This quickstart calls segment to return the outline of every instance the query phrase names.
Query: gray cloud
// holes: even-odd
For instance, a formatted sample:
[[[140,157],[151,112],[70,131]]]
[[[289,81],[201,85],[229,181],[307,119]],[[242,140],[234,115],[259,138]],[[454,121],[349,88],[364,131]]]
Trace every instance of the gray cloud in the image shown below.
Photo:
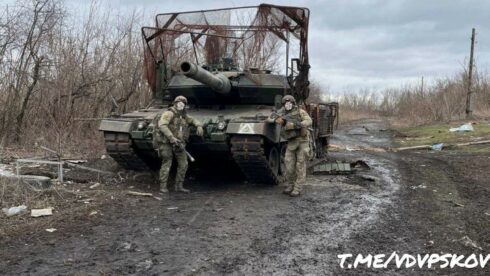
[[[399,86],[407,82],[418,82],[422,75],[430,81],[440,77],[451,76],[462,69],[462,64],[468,55],[470,33],[472,26],[478,29],[477,59],[481,69],[487,69],[490,55],[489,35],[490,18],[487,13],[490,9],[490,2],[480,1],[330,1],[326,3],[314,2],[311,6],[312,13],[310,50],[313,68],[318,68],[322,73],[319,82],[329,83],[334,91],[355,90],[361,87],[380,89],[390,86]],[[314,14],[319,10],[324,10],[320,16]],[[314,57],[321,57],[320,62]]]
[[[309,42],[312,79],[338,93],[358,90],[362,88],[379,89],[419,82],[421,75],[429,82],[437,78],[451,76],[462,70],[462,66],[468,56],[471,27],[477,28],[476,59],[480,69],[488,71],[490,55],[490,1],[480,0],[463,1],[459,0],[390,0],[363,0],[355,1],[333,0],[326,1],[310,0],[288,1],[274,1],[274,4],[308,7],[311,11],[310,34]],[[204,0],[198,1],[120,0],[109,2],[123,9],[140,8],[151,14],[169,12],[251,5],[256,5],[263,1],[218,1]]]

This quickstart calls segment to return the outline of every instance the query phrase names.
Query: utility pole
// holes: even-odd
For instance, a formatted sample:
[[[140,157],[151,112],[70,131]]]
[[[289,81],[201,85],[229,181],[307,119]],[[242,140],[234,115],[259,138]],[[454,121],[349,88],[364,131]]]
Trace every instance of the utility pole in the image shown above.
[[[424,78],[422,75],[421,80],[421,91],[420,91],[422,95],[424,92]]]
[[[466,111],[466,117],[467,119],[472,118],[473,113],[472,106],[472,93],[473,95],[472,86],[473,65],[474,52],[475,34],[475,28],[472,28],[471,45],[470,55],[469,66],[468,74],[467,87]]]

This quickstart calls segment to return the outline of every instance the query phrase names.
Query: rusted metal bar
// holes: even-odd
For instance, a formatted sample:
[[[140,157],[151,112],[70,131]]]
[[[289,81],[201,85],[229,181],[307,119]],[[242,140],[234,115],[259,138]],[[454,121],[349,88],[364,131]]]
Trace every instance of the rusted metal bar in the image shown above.
[[[57,165],[58,167],[58,180],[61,182],[63,182],[63,166],[64,162],[42,160],[30,159],[17,159],[16,162],[16,173],[18,177],[20,174],[20,163],[33,163],[44,164]]]

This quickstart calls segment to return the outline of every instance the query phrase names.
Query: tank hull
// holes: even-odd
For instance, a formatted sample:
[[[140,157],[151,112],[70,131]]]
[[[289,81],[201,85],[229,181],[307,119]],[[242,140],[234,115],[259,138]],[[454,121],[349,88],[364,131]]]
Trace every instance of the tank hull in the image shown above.
[[[265,122],[266,114],[270,113],[271,107],[253,106],[236,106],[221,110],[189,110],[188,114],[204,123],[204,137],[195,136],[195,130],[191,129],[191,133],[187,146],[189,153],[200,163],[211,163],[218,168],[233,163],[243,172],[245,177],[251,182],[263,184],[276,184],[280,182],[281,172],[278,165],[281,161],[277,154],[285,143],[280,137],[280,127],[275,124]],[[102,120],[99,130],[103,131],[104,135],[107,153],[125,169],[134,170],[158,169],[161,162],[153,145],[152,138],[154,127],[151,122],[165,110],[152,108],[138,111]]]

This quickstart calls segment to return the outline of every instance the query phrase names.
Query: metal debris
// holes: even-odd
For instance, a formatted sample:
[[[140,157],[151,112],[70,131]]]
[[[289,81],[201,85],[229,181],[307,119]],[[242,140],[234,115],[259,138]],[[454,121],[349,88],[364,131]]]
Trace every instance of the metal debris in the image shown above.
[[[92,189],[96,188],[101,185],[99,184],[101,183],[96,183],[92,185],[88,188]]]
[[[16,162],[16,173],[19,178],[20,176],[20,171],[21,163],[31,163],[40,164],[57,165],[58,169],[58,180],[61,182],[63,182],[63,166],[64,162],[60,161],[60,162],[44,160],[30,159],[17,159]]]
[[[337,162],[324,163],[326,162],[318,164],[313,167],[313,174],[349,174],[353,173],[350,163],[339,161],[335,161]]]
[[[39,209],[31,209],[31,217],[51,216],[53,208],[49,207],[51,208]]]
[[[80,165],[67,162],[65,164],[72,167],[78,168],[84,170],[90,171],[101,174],[114,175],[115,173],[108,171],[101,170],[85,166]]]
[[[370,168],[370,166],[364,161],[362,160],[358,160],[350,163],[351,167],[356,169],[359,168],[369,170]]]
[[[153,197],[153,194],[151,193],[145,193],[133,191],[127,191],[128,196],[129,195],[140,196],[144,196]]]
[[[77,159],[78,160],[72,159],[68,159],[70,160],[65,160],[66,162],[76,164],[87,163],[88,161],[89,160]]]
[[[368,175],[362,174],[364,175],[360,175],[360,176],[362,179],[374,182],[378,182],[379,180],[379,178],[369,175]]]

